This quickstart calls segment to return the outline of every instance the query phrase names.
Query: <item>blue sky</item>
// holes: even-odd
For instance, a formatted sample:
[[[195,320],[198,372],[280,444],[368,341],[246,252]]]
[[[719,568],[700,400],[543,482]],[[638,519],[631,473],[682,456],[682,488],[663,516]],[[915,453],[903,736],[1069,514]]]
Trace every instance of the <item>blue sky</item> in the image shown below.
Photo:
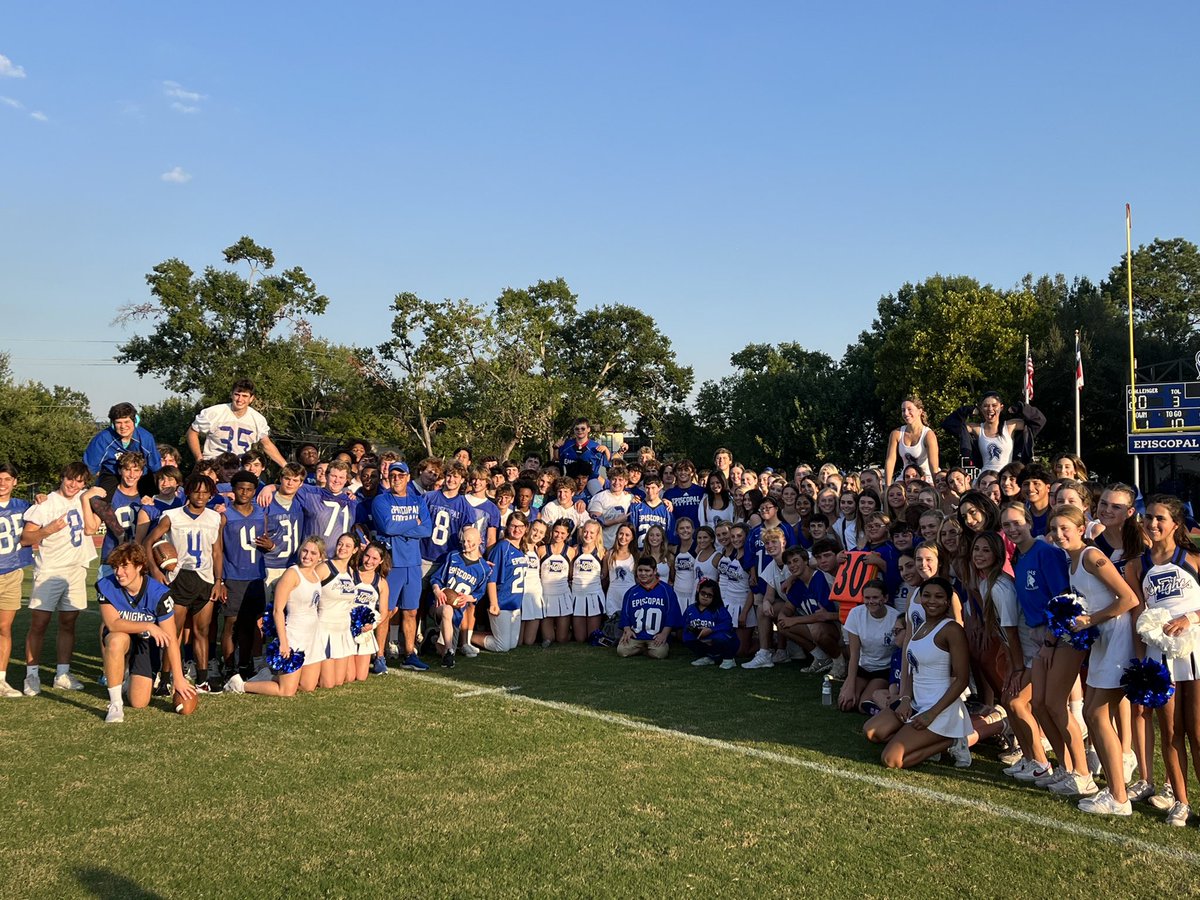
[[[586,306],[622,301],[652,313],[701,380],[729,372],[729,355],[750,342],[792,340],[837,356],[871,320],[880,295],[937,272],[966,274],[1007,287],[1029,272],[1103,277],[1124,251],[1124,202],[1133,203],[1135,243],[1178,235],[1200,242],[1195,37],[1200,16],[1194,5],[1042,4],[606,4],[602,10],[559,4],[175,4],[7,4],[0,13],[0,248],[1,350],[11,353],[17,376],[86,389],[98,411],[123,398],[145,403],[165,396],[160,386],[108,361],[126,331],[111,324],[119,306],[148,298],[143,276],[157,262],[176,255],[199,270],[244,233],[275,250],[280,266],[302,265],[332,302],[316,330],[338,342],[378,343],[395,292],[489,302],[503,289],[563,275]]]

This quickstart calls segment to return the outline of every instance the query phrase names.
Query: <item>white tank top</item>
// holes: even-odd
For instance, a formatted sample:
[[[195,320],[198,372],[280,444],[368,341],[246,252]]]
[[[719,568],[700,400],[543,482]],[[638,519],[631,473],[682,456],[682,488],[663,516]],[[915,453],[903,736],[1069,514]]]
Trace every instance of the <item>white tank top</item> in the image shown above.
[[[531,597],[542,598],[542,588],[540,568],[541,561],[535,549],[526,550],[527,563],[524,594]]]
[[[714,550],[707,560],[702,560],[697,556],[695,559],[695,583],[698,587],[700,580],[718,580],[719,576],[719,572],[718,567],[721,556],[718,552]]]
[[[569,564],[566,556],[562,553],[548,552],[540,567],[543,595],[547,597],[556,597],[570,594],[570,587],[568,582]]]
[[[298,575],[298,583],[288,596],[285,612],[285,621],[289,627],[308,627],[315,626],[318,616],[318,609],[322,591],[320,583],[316,580],[307,580],[298,567],[294,565],[289,569]]]
[[[1013,442],[1012,437],[1005,423],[999,423],[997,437],[991,439],[985,435],[981,425],[977,439],[984,471],[998,471],[1011,462],[1013,454]]]
[[[684,609],[694,600],[697,572],[697,562],[695,556],[690,552],[680,551],[675,558],[675,578],[673,586],[677,594],[680,603]]]
[[[335,569],[336,574],[321,586],[319,605],[319,619],[322,626],[331,631],[349,630],[350,625],[350,612],[357,593],[357,586],[354,578],[349,571],[338,573]]]
[[[740,610],[749,592],[749,572],[743,568],[740,559],[722,556],[718,564],[718,581],[721,592],[722,600],[731,612]]]
[[[635,557],[631,555],[623,559],[612,559],[609,565],[609,583],[606,593],[606,609],[613,610],[620,610],[625,594],[634,584],[634,569]]]
[[[911,465],[916,465],[927,478],[932,476],[926,439],[929,428],[921,424],[916,445],[910,446],[905,443],[905,438],[908,433],[908,426],[904,425],[899,428],[900,433],[897,447],[899,462],[894,480],[901,480],[904,467]]]
[[[580,596],[602,594],[601,579],[601,562],[595,555],[589,552],[580,552],[573,561],[571,587],[572,593]]]
[[[1104,557],[1103,552],[1093,547],[1085,547],[1076,566],[1072,570],[1070,576],[1071,587],[1081,598],[1081,604],[1088,615],[1100,611],[1111,605],[1115,598],[1115,594],[1095,575],[1088,571],[1084,565],[1085,558],[1090,553]]]
[[[1200,611],[1200,580],[1186,559],[1186,552],[1178,547],[1171,560],[1160,564],[1153,564],[1148,550],[1142,554],[1143,577],[1142,584],[1147,608],[1152,609],[1162,608],[1167,610],[1173,619],[1191,612]]]

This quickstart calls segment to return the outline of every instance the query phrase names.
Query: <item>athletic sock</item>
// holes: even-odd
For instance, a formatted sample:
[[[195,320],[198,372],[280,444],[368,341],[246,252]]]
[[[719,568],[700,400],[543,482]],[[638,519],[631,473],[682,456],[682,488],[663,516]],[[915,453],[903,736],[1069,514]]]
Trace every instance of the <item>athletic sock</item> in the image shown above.
[[[70,664],[57,664],[56,669],[56,677],[62,675],[69,674],[70,670]]]
[[[5,682],[7,679],[7,674],[6,670],[0,670],[0,682]]]
[[[473,629],[468,629],[464,631],[464,637],[462,642],[462,646],[470,646],[472,643]]]
[[[830,658],[828,654],[824,650],[817,646],[812,652],[813,657],[818,660],[823,661]]]
[[[121,684],[114,687],[111,686],[107,688],[110,702],[119,705],[123,705]]]
[[[388,641],[394,643],[399,641],[399,625],[390,625],[388,629]]]

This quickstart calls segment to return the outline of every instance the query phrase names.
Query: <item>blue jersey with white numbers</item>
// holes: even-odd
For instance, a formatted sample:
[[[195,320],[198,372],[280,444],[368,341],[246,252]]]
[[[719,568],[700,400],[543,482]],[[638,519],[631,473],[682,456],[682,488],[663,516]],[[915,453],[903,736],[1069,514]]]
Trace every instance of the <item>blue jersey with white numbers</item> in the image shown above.
[[[346,491],[335,495],[328,488],[302,485],[294,496],[293,505],[299,503],[305,514],[303,527],[305,535],[317,535],[323,538],[328,556],[332,557],[338,537],[350,531],[358,519],[358,501],[350,499]]]
[[[244,581],[263,579],[265,575],[265,554],[255,544],[255,540],[266,532],[266,511],[253,503],[250,514],[243,514],[231,503],[226,507],[223,534],[223,579]]]
[[[639,547],[643,546],[646,533],[652,525],[658,525],[663,528],[668,540],[673,533],[674,518],[663,501],[655,506],[650,506],[644,501],[639,501],[631,505],[629,512],[629,519],[635,533],[636,542]]]
[[[33,551],[31,547],[21,547],[20,538],[24,525],[24,513],[31,506],[28,502],[19,498],[11,497],[6,503],[0,506],[0,574],[6,574],[33,564]]]
[[[279,503],[277,493],[266,510],[266,533],[276,546],[264,555],[266,569],[285,569],[296,562],[299,546],[305,536],[304,529],[304,520],[305,514],[303,508],[294,498],[287,509]]]
[[[446,553],[441,565],[430,580],[431,585],[447,590],[451,590],[472,596],[477,601],[483,598],[489,578],[491,566],[483,557],[470,562],[458,550]]]
[[[113,492],[110,502],[114,513],[123,530],[116,534],[106,530],[101,552],[101,560],[106,562],[109,554],[114,549],[121,543],[134,540],[138,514],[142,508],[141,498],[137,494],[130,496],[118,489]]]
[[[488,581],[496,585],[497,597],[499,608],[506,611],[520,610],[522,606],[525,580],[527,575],[529,561],[525,552],[516,547],[509,540],[501,540],[491,550],[488,559],[491,569]]]
[[[655,586],[649,590],[636,583],[627,591],[623,600],[619,623],[621,628],[633,628],[635,640],[651,640],[664,628],[678,629],[683,623],[676,593],[665,581],[659,580]]]
[[[431,524],[431,535],[421,541],[421,560],[437,563],[450,551],[455,551],[461,548],[459,535],[463,526],[471,523],[474,511],[465,497],[460,494],[448,499],[442,491],[428,492],[424,497],[429,512]]]
[[[96,585],[97,598],[100,605],[111,605],[122,620],[128,621],[160,624],[173,617],[174,605],[169,596],[169,587],[147,576],[143,580],[142,588],[137,595],[130,595],[117,581],[115,575],[109,575],[99,580]]]
[[[787,593],[787,599],[796,610],[798,616],[809,616],[821,611],[838,613],[838,606],[830,597],[832,584],[829,576],[819,570],[813,572],[809,583],[805,584],[801,578],[797,578]]]
[[[487,543],[489,528],[495,528],[499,532],[501,518],[499,509],[493,501],[485,499],[482,503],[477,504],[468,499],[470,510],[470,516],[464,524],[473,525],[479,530],[482,542]],[[498,534],[497,542],[501,539]]]

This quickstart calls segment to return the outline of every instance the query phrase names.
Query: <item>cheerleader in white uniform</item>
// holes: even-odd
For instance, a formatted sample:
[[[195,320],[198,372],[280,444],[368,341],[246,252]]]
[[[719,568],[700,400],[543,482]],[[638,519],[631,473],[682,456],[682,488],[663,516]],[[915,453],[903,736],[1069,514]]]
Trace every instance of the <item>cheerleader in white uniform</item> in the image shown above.
[[[569,581],[570,566],[573,550],[566,545],[573,528],[573,523],[559,520],[551,526],[550,537],[542,557],[540,569],[543,596],[544,614],[547,620],[552,623],[553,639],[561,643],[568,641],[570,623],[574,607]]]
[[[697,587],[703,580],[711,580],[716,581],[718,577],[718,566],[721,555],[717,547],[717,539],[713,528],[701,525],[696,531],[695,540],[695,583]]]
[[[659,525],[653,525],[646,531],[641,550],[641,554],[655,558],[659,580],[670,585],[674,579],[674,571],[673,558],[668,545],[665,529]]]
[[[388,608],[388,587],[386,579],[390,568],[390,554],[383,545],[373,542],[356,554],[351,563],[351,571],[354,575],[356,591],[352,608],[365,607],[374,612],[376,626],[380,623]],[[380,651],[375,627],[367,625],[355,639],[355,653],[347,675],[348,681],[365,681],[370,671],[372,658]]]
[[[620,614],[625,594],[634,584],[635,557],[633,550],[635,536],[632,526],[624,523],[617,528],[612,549],[607,552],[604,559],[605,605],[605,616]]]
[[[718,582],[723,601],[729,611],[738,635],[741,655],[746,655],[750,649],[751,634],[757,628],[757,617],[750,592],[750,570],[753,561],[744,553],[747,534],[746,526],[742,523],[736,523],[718,534],[726,536],[724,551],[718,563]]]
[[[1083,544],[1087,523],[1083,512],[1076,507],[1063,505],[1054,509],[1049,522],[1050,533],[1057,544],[1069,554],[1071,562],[1070,577],[1072,589],[1080,596],[1085,612],[1074,620],[1072,627],[1077,632],[1094,626],[1099,632],[1090,649],[1087,679],[1088,690],[1084,712],[1093,746],[1100,760],[1109,787],[1098,792],[1089,773],[1075,774],[1076,784],[1049,788],[1054,792],[1095,794],[1080,801],[1079,808],[1088,813],[1131,816],[1131,805],[1125,791],[1126,782],[1121,744],[1113,723],[1118,718],[1124,693],[1121,684],[1123,672],[1134,652],[1132,625],[1128,614],[1138,603],[1135,594],[1102,551]]]
[[[280,654],[285,657],[295,652],[305,653],[305,665],[295,672],[273,675],[269,678],[256,676],[246,682],[237,674],[226,685],[227,692],[292,697],[298,690],[311,691],[318,687],[322,656],[318,643],[320,639],[318,613],[322,586],[315,570],[322,564],[325,553],[324,539],[313,535],[303,541],[297,552],[299,562],[286,570],[276,583],[273,602],[273,618],[280,645]],[[315,659],[315,663],[309,664],[310,653]]]
[[[1200,626],[1200,552],[1189,537],[1183,507],[1177,498],[1167,495],[1153,495],[1147,501],[1142,526],[1151,545],[1140,558],[1130,560],[1125,576],[1135,587],[1145,605],[1145,613],[1163,609],[1170,617],[1160,629],[1165,639],[1184,640]],[[1200,640],[1196,640],[1197,648],[1186,654],[1168,654],[1148,640],[1144,646],[1146,655],[1161,659],[1171,672],[1176,692],[1157,712],[1162,753],[1167,774],[1174,796],[1174,803],[1168,811],[1167,824],[1185,826],[1190,812],[1184,768],[1189,750],[1194,767],[1200,775]],[[1139,635],[1134,641],[1139,649],[1144,645]]]
[[[579,529],[580,543],[571,565],[571,589],[573,601],[573,611],[574,637],[577,642],[586,642],[590,634],[600,627],[605,601],[605,595],[602,584],[602,577],[604,550],[602,542],[602,530],[599,523],[593,520],[583,524]]]
[[[683,613],[695,600],[696,576],[696,562],[694,537],[695,527],[690,519],[680,518],[676,524],[676,533],[679,540],[679,546],[674,558],[675,575],[673,585]]]
[[[546,644],[550,643],[552,636],[545,617],[544,601],[540,570],[542,559],[543,545],[547,532],[546,524],[537,518],[529,526],[522,544],[528,561],[521,610],[522,631],[521,644],[532,645],[538,642],[540,631]]]
[[[319,613],[319,624],[325,640],[325,649],[319,686],[326,688],[339,686],[346,681],[351,659],[355,655],[356,645],[350,631],[350,613],[356,597],[356,581],[350,570],[350,561],[357,548],[357,541],[352,535],[344,534],[337,539],[333,557],[316,570],[322,585]]]
[[[970,661],[965,630],[953,618],[951,603],[953,588],[946,578],[934,577],[926,581],[922,587],[920,599],[925,615],[924,623],[911,635],[905,653],[907,664],[902,675],[900,704],[896,713],[905,723],[886,745],[881,759],[888,768],[911,768],[948,749],[957,742],[968,741],[973,733],[970,721],[962,695],[969,685]]]

